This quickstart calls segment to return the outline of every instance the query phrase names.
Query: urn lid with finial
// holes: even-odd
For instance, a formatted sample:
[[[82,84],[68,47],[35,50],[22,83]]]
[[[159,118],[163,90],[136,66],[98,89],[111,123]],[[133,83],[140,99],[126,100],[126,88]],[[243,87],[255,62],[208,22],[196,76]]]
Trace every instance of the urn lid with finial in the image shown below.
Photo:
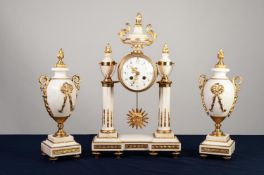
[[[224,53],[222,49],[221,48],[218,52],[217,57],[218,57],[218,61],[216,65],[215,64],[215,68],[226,68],[226,66],[223,61],[224,59]]]
[[[225,78],[223,79],[229,78],[226,75],[227,72],[229,72],[229,70],[226,65],[225,66],[223,59],[224,61],[224,54],[223,49],[220,49],[217,54],[218,61],[215,65],[213,69],[212,67],[212,71],[214,72],[214,76],[213,74],[212,78]]]
[[[55,66],[57,68],[66,68],[67,67],[65,63],[63,61],[64,57],[64,53],[61,47],[57,55],[58,61]]]

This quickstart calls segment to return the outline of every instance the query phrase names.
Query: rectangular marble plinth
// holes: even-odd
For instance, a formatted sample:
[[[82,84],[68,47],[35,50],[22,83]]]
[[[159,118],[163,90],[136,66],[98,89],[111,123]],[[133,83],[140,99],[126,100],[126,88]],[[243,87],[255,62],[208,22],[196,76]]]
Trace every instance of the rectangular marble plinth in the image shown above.
[[[235,149],[235,141],[234,141],[231,139],[230,139],[229,135],[225,137],[227,138],[215,138],[217,137],[212,138],[212,136],[210,137],[206,137],[206,140],[201,143],[199,147],[199,153],[202,154],[218,155],[225,156],[232,156],[233,153]],[[208,140],[209,139],[211,140]]]
[[[209,134],[206,136],[206,140],[208,141],[223,142],[227,142],[231,139],[230,138],[229,134],[227,134],[223,136],[213,136]]]
[[[104,132],[99,132],[98,137],[103,138],[117,138],[118,136],[117,132],[115,131],[116,132],[111,133],[113,132],[106,133],[108,132],[102,133]]]
[[[169,151],[180,152],[181,150],[181,144],[177,138],[178,137],[166,138],[156,138],[152,135],[154,134],[144,135],[140,134],[140,135],[131,134],[129,135],[120,135],[116,138],[104,138],[94,137],[92,144],[92,151],[126,151],[130,150],[139,151]]]
[[[167,132],[169,133],[163,132],[159,131],[161,132],[156,131],[154,134],[155,137],[158,138],[174,138],[174,133],[172,132]]]
[[[56,139],[48,140],[51,138],[49,138],[41,143],[41,150],[44,154],[49,156],[50,157],[70,156],[73,155],[80,155],[81,153],[81,146],[79,143],[75,142],[72,136],[69,138],[65,138],[64,142],[63,143],[63,139],[59,138],[59,140],[55,138]]]
[[[62,143],[73,142],[74,140],[73,136],[69,135],[65,137],[55,137],[52,135],[48,135],[48,140],[54,143]]]

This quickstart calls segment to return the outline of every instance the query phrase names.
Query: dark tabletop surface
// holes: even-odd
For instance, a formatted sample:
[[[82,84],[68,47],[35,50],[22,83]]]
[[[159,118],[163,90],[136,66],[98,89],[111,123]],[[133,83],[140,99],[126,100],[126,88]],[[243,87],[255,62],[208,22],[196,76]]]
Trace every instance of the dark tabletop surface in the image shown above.
[[[211,156],[207,158],[200,158],[198,151],[198,147],[201,141],[205,139],[205,136],[195,135],[180,135],[178,137],[182,144],[182,150],[181,154],[177,159],[173,159],[170,154],[160,154],[155,157],[148,156],[148,152],[124,152],[121,159],[117,159],[113,154],[102,155],[99,159],[95,159],[91,154],[90,147],[93,135],[75,135],[75,140],[82,145],[83,153],[79,159],[75,159],[71,157],[63,157],[56,161],[51,161],[46,157],[40,155],[40,142],[46,139],[46,135],[0,135],[0,175],[18,174],[51,175],[66,175],[98,174],[117,175],[115,174],[133,175],[174,174],[204,174],[216,175],[221,174],[252,174],[250,175],[260,174],[264,175],[264,136],[231,136],[232,139],[236,141],[236,149],[231,160],[225,160],[221,157]]]

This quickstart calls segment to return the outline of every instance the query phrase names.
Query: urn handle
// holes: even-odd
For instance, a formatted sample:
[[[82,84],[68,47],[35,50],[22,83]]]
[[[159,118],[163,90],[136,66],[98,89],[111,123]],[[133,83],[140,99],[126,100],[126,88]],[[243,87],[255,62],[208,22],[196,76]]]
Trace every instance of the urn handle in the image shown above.
[[[209,111],[206,106],[205,103],[204,98],[204,94],[203,90],[204,92],[204,87],[206,83],[208,80],[206,76],[207,75],[202,75],[204,74],[200,75],[199,80],[199,85],[200,93],[202,104],[204,109],[207,114],[208,115],[209,115]]]
[[[75,74],[72,78],[72,80],[74,84],[78,91],[79,89],[80,91],[80,76],[76,75]]]
[[[233,103],[229,111],[227,116],[229,117],[233,111],[238,98],[238,93],[240,90],[240,85],[242,84],[243,80],[244,79],[240,76],[236,76],[232,78],[232,82],[235,90],[235,94]]]
[[[150,37],[147,43],[145,44],[148,46],[152,44],[157,38],[157,34],[153,31],[151,23],[150,25],[149,23],[146,27],[146,32]]]
[[[236,76],[232,78],[232,82],[235,87],[235,89],[236,93],[240,91],[240,85],[242,84],[243,80],[244,79],[240,76]]]
[[[43,94],[43,96],[47,96],[47,88],[49,84],[50,80],[50,78],[49,77],[45,75],[41,75],[39,78],[40,88]]]
[[[201,76],[200,74],[199,81],[199,89],[202,90],[203,89],[205,84],[208,80],[206,76],[207,75],[202,74]]]
[[[126,23],[126,28],[122,29],[121,30],[118,34],[121,40],[124,44],[127,44],[127,39],[124,37],[130,32],[131,28],[131,27],[129,23]]]
[[[55,117],[54,116],[49,106],[47,98],[48,98],[47,93],[47,88],[49,84],[51,79],[47,76],[45,75],[41,75],[39,79],[40,87],[41,90],[43,94],[42,97],[43,95],[44,104],[46,108],[47,111],[51,117]]]

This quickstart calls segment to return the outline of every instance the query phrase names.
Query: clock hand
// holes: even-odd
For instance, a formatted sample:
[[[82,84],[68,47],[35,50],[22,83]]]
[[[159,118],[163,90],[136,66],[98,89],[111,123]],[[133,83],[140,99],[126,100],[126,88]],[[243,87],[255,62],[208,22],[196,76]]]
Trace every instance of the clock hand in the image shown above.
[[[137,74],[133,77],[132,84],[131,83],[132,87],[138,79],[138,75]]]
[[[134,73],[138,72],[137,71],[137,67],[132,67],[131,65],[130,69],[131,67],[131,72]]]
[[[137,71],[137,67],[131,67],[131,72],[135,74],[135,76],[139,76],[141,74],[139,73],[141,72]]]
[[[131,65],[130,69],[131,67],[131,71],[134,75],[135,74],[133,78],[133,80],[131,86],[133,86],[138,79],[138,76],[141,74],[139,73],[141,72],[137,71],[137,67],[132,67]]]

